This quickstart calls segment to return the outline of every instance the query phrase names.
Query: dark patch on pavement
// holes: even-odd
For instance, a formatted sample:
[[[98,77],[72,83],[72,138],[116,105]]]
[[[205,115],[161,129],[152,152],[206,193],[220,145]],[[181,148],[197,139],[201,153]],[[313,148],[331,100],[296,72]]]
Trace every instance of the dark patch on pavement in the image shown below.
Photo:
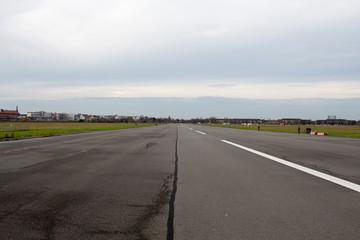
[[[169,204],[169,213],[167,225],[167,240],[173,240],[174,236],[174,223],[175,205],[175,201],[177,189],[178,171],[178,143],[179,133],[179,129],[177,129],[176,141],[175,148],[175,168],[174,173],[173,188]]]
[[[136,236],[138,240],[147,240],[148,238],[144,235],[143,231],[151,219],[155,216],[159,214],[162,207],[169,202],[170,191],[169,191],[167,186],[166,185],[166,189],[162,189],[162,190],[155,198],[153,202],[153,205],[148,206],[145,211],[143,215],[139,217],[136,224],[130,228],[128,229],[127,234]]]
[[[79,135],[75,138],[52,138],[7,145],[4,149],[20,149],[51,144],[51,148],[35,148],[29,152],[22,151],[7,155],[2,158],[2,163],[12,164],[13,160],[22,159],[18,165],[0,175],[0,239],[124,239],[135,239],[144,240],[150,237],[148,230],[151,225],[153,231],[153,223],[166,235],[166,223],[161,224],[157,222],[159,216],[166,222],[168,215],[163,211],[169,202],[172,190],[174,166],[174,146],[177,128],[169,124],[158,129],[144,129],[140,131],[104,133],[96,139],[89,140],[88,136]],[[56,144],[56,142],[71,142],[71,144]]]
[[[156,145],[156,143],[147,143],[145,147],[145,149],[149,148]]]
[[[161,208],[169,202],[170,191],[168,188],[169,179],[173,176],[171,175],[164,179],[164,183],[160,192],[154,197],[152,205],[144,206],[146,205],[133,204],[127,205],[129,206],[138,208],[141,207],[145,208],[143,214],[137,219],[136,224],[130,227],[125,231],[109,231],[100,229],[87,232],[87,233],[97,235],[123,235],[129,239],[138,240],[148,240],[148,239],[143,232],[148,224],[152,218],[160,213]]]

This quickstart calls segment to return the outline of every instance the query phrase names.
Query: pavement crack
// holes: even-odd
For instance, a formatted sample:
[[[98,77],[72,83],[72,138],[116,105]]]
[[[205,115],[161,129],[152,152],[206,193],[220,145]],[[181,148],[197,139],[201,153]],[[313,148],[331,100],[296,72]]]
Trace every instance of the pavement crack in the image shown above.
[[[56,235],[57,227],[64,225],[68,222],[68,215],[67,211],[70,207],[80,203],[85,199],[81,194],[74,192],[64,192],[60,194],[56,194],[48,196],[44,199],[40,199],[36,202],[31,204],[27,208],[22,210],[22,214],[21,219],[28,224],[29,224],[35,229],[37,229],[43,233],[44,239],[49,240],[55,239],[58,237]]]
[[[174,171],[173,188],[171,195],[171,197],[169,203],[169,212],[167,226],[167,240],[173,240],[174,238],[174,221],[175,205],[175,201],[177,189],[178,171],[178,143],[179,133],[179,129],[177,128],[176,140],[175,145],[175,167]]]
[[[153,200],[153,204],[151,205],[145,206],[145,205],[140,207],[145,207],[144,213],[139,217],[135,225],[132,226],[125,231],[123,232],[118,231],[107,234],[121,234],[125,235],[129,237],[136,237],[132,239],[141,240],[146,240],[148,239],[143,232],[149,222],[152,218],[160,213],[161,209],[164,205],[168,203],[169,196],[170,194],[170,190],[168,190],[168,185],[167,187],[165,183],[165,187],[163,184],[162,188],[157,196]],[[103,230],[97,230],[98,234],[103,232],[101,231]],[[166,182],[170,178],[168,177],[164,182]]]

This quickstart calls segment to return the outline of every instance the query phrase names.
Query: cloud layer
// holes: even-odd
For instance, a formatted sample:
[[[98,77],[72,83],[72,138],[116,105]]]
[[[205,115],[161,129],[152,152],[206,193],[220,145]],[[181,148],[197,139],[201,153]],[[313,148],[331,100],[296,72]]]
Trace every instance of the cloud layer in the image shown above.
[[[190,97],[215,96],[254,99],[335,98],[333,99],[359,97],[360,67],[360,17],[358,13],[360,2],[356,0],[339,1],[331,0],[314,0],[292,1],[278,0],[270,1],[262,0],[226,1],[212,0],[202,1],[129,0],[121,1],[79,0],[75,1],[65,0],[2,0],[0,6],[0,87],[7,90],[0,100],[37,99],[55,99],[79,97]]]
[[[312,98],[329,99],[343,99],[356,98],[360,96],[360,82],[341,82],[317,82],[309,83],[293,82],[289,83],[283,82],[268,82],[262,83],[249,80],[238,83],[235,81],[231,83],[215,84],[211,84],[208,82],[179,82],[161,83],[157,82],[149,84],[137,83],[129,83],[108,85],[86,86],[54,86],[50,85],[44,86],[44,84],[31,82],[23,83],[19,89],[18,83],[3,84],[3,87],[8,90],[1,94],[0,100],[22,100],[26,99],[37,100],[58,100],[72,98],[107,97],[137,98],[150,97],[164,97],[191,98],[213,96],[231,98],[254,99],[308,99]]]
[[[102,78],[108,81],[124,81],[130,78],[152,79],[181,77],[185,79],[197,77],[202,79],[225,77],[238,78],[246,76],[273,77],[294,75],[309,76],[350,76],[359,75],[360,33],[357,28],[360,18],[357,10],[360,6],[358,1],[344,1],[306,0],[299,3],[280,0],[270,1],[182,1],[172,2],[160,0],[150,1],[117,1],[111,0],[104,2],[95,0],[63,1],[12,1],[6,0],[1,2],[0,48],[2,55],[0,60],[2,64],[1,78],[38,79],[54,80],[68,83],[67,80],[93,79],[98,80]]]

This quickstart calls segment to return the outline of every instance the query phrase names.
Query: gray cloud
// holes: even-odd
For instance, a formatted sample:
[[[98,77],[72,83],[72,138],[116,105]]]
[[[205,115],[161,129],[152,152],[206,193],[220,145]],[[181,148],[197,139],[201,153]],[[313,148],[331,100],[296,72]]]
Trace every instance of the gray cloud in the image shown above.
[[[212,84],[208,85],[209,87],[220,88],[224,88],[237,86],[234,84],[227,84],[221,83],[219,84]]]
[[[135,3],[131,1],[111,1],[105,6],[98,1],[80,1],[70,4],[66,1],[20,1],[26,3],[25,7],[6,0],[0,13],[7,13],[1,19],[0,49],[2,53],[0,74],[3,79],[20,79],[29,78],[68,82],[77,79],[96,81],[100,79],[120,81],[131,78],[166,79],[176,76],[183,78],[225,78],[285,76],[333,76],[359,76],[360,36],[357,26],[360,18],[354,8],[360,6],[357,1],[347,1],[343,3],[336,1],[304,1],[300,4],[280,0],[271,3],[264,1],[224,1],[211,1],[194,3],[186,0],[180,4],[163,1],[156,1],[151,4],[141,1]]]
[[[316,0],[292,1],[278,0],[270,1],[264,0],[246,1],[224,0],[192,1],[188,0],[171,2],[163,0],[115,1],[84,0],[70,1],[20,0],[16,1],[2,0],[0,6],[0,87],[5,88],[9,82],[18,84],[23,99],[29,98],[36,89],[49,89],[60,92],[64,89],[84,87],[95,88],[99,86],[115,86],[119,88],[130,83],[150,87],[156,85],[178,83],[191,86],[192,83],[208,82],[206,86],[234,92],[234,87],[242,84],[257,83],[276,84],[283,83],[288,86],[300,84],[299,89],[307,84],[349,81],[348,87],[344,87],[338,92],[346,92],[347,88],[360,81],[360,33],[358,29],[360,18],[358,11],[360,4],[358,0],[339,1],[335,0]],[[107,92],[98,92],[95,96],[106,96]],[[250,98],[257,98],[257,92],[253,91]]]

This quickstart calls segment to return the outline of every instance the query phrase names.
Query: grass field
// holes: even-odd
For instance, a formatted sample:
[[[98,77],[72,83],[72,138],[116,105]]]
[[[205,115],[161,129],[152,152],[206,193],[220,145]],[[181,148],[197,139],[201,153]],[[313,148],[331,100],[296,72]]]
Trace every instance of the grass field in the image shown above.
[[[134,128],[143,127],[155,125],[156,124],[137,124],[115,123],[85,123],[63,122],[65,123],[53,122],[0,122],[0,139],[11,138],[27,137],[34,136],[50,136],[62,134],[67,133],[79,132],[90,131],[113,130],[117,129]]]
[[[303,133],[306,127],[307,128],[308,127],[312,129],[312,131],[323,132],[325,132],[327,135],[334,136],[353,137],[360,138],[360,127],[358,126],[330,126],[312,125],[310,126],[300,126],[301,128],[301,133]],[[284,132],[291,133],[298,133],[298,126],[296,125],[289,125],[285,126],[275,125],[260,125],[260,130],[263,131]],[[212,124],[208,126],[210,126],[228,128],[242,129],[251,130],[258,130],[258,125],[232,125]]]

